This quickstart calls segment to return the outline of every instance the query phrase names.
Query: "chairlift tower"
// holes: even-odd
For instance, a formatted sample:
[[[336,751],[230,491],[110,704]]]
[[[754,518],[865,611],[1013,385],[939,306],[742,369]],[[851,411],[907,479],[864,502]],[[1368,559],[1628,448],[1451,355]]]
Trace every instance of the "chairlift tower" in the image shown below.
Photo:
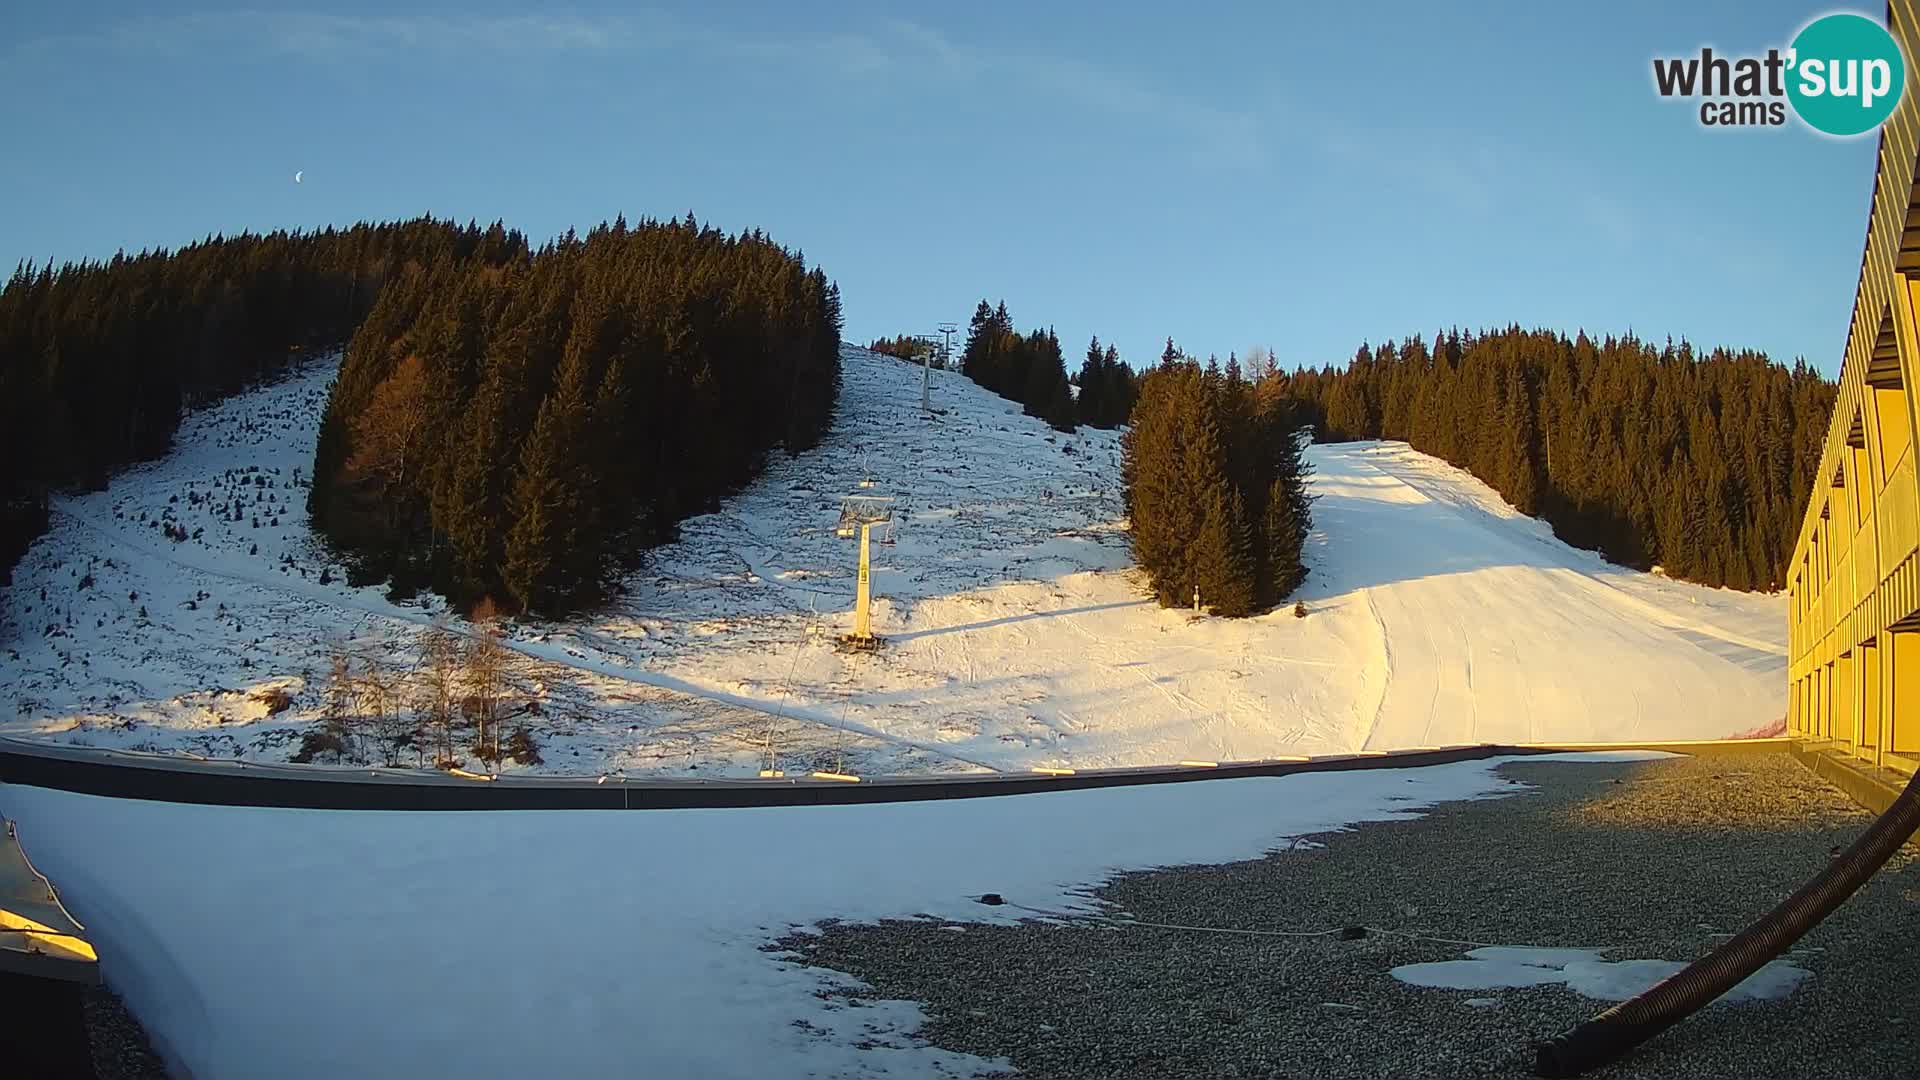
[[[920,347],[923,363],[923,374],[921,408],[923,412],[931,413],[930,392],[930,372],[935,343],[931,337],[922,335],[915,338],[915,342]]]
[[[843,648],[855,651],[875,651],[883,641],[871,632],[871,566],[870,549],[874,526],[882,527],[881,542],[891,543],[892,498],[887,496],[849,495],[843,499],[839,521],[836,531],[841,538],[850,538],[857,534],[859,539],[859,553],[854,630],[838,640]]]
[[[938,325],[938,329],[942,336],[943,342],[942,353],[943,369],[952,370],[952,339],[958,330],[957,324],[952,322],[944,322]]]
[[[951,337],[957,330],[957,323],[940,323],[938,330],[942,337],[941,352],[943,370],[950,370],[952,366],[951,357]],[[932,413],[929,388],[932,341],[928,338],[928,355],[925,362],[927,367],[923,371],[923,390],[921,407],[924,412]]]

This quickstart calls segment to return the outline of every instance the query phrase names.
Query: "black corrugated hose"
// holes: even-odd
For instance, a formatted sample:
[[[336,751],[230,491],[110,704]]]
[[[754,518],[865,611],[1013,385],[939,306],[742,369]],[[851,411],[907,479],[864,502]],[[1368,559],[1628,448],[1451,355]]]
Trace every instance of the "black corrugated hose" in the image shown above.
[[[1542,1077],[1574,1077],[1615,1060],[1717,998],[1783,952],[1858,890],[1920,827],[1920,773],[1916,775],[1899,797],[1856,841],[1796,893],[1708,955],[1636,997],[1612,1007],[1538,1047],[1534,1072]]]

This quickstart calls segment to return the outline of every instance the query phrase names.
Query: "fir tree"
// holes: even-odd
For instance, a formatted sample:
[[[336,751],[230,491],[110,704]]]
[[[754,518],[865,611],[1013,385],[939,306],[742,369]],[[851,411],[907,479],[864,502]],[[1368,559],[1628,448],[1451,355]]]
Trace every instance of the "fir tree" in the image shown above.
[[[1101,426],[1111,428],[1127,423],[1136,397],[1136,381],[1131,371],[1122,362],[1115,346],[1110,344],[1107,348],[1103,366],[1107,376],[1107,388],[1103,395],[1103,402],[1106,408]]]
[[[582,543],[584,537],[593,535],[597,485],[588,460],[590,413],[585,387],[587,362],[577,351],[563,363],[558,384],[543,405],[521,453],[508,508],[514,522],[506,537],[502,581],[522,608],[541,613],[568,610],[592,594],[598,583],[595,549]]]
[[[1240,492],[1232,483],[1227,468],[1227,445],[1221,436],[1221,418],[1216,396],[1203,392],[1185,427],[1184,437],[1186,497],[1196,501],[1200,509],[1200,524],[1190,540],[1190,574],[1202,604],[1216,614],[1235,618],[1252,613],[1257,597],[1252,541]]]
[[[1111,409],[1106,405],[1108,376],[1105,366],[1106,356],[1096,335],[1091,339],[1078,376],[1079,393],[1076,404],[1079,422],[1093,426],[1107,427],[1105,421]]]
[[[1290,407],[1279,398],[1260,404],[1247,383],[1183,360],[1157,367],[1143,378],[1123,446],[1123,475],[1135,558],[1146,572],[1158,602],[1168,607],[1191,604],[1196,587],[1203,605],[1218,616],[1243,616],[1270,607],[1298,585],[1304,574],[1300,551],[1311,518]]]

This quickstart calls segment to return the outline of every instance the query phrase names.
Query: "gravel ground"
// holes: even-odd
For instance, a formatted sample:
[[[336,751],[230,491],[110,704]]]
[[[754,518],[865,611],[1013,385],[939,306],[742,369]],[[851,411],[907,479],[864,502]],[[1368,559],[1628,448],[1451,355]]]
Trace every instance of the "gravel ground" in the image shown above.
[[[90,1040],[97,1080],[168,1080],[166,1069],[151,1047],[144,1031],[117,996],[102,986],[88,990],[83,1002],[83,1012]]]
[[[1871,817],[1785,754],[1711,754],[1639,764],[1513,763],[1502,770],[1533,789],[1511,798],[1444,805],[1415,821],[1365,825],[1259,861],[1128,874],[1090,893],[1142,921],[1234,928],[1308,930],[1359,924],[1519,946],[1610,947],[1609,959],[1693,960],[1791,892],[1853,838]],[[1387,974],[1397,964],[1461,958],[1467,946],[1386,937],[1294,939],[1040,922],[944,931],[936,921],[834,926],[779,942],[820,966],[852,974],[872,988],[854,996],[922,1001],[931,1020],[920,1036],[945,1049],[1010,1059],[1023,1077],[1444,1077],[1529,1075],[1534,1040],[1556,1034],[1605,1006],[1560,987],[1465,991],[1413,988]],[[1919,1077],[1920,1067],[1920,849],[1912,847],[1799,944],[1792,959],[1814,974],[1785,1001],[1713,1005],[1595,1077]]]

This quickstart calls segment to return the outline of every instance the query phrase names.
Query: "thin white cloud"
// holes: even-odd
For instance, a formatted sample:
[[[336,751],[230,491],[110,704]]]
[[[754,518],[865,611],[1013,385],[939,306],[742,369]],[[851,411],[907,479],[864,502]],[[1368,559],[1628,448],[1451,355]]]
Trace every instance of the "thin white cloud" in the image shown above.
[[[670,44],[681,32],[671,21],[649,15],[587,16],[561,14],[516,16],[360,15],[242,10],[229,12],[134,17],[80,32],[44,37],[20,44],[20,49],[37,52],[96,49],[184,54],[229,47],[245,47],[259,54],[325,60],[423,53],[608,51]]]
[[[1223,108],[1181,96],[1124,73],[1075,57],[966,45],[926,26],[903,20],[884,20],[866,31],[774,33],[695,24],[661,12],[641,11],[615,15],[353,15],[256,11],[134,17],[87,31],[17,43],[14,56],[98,50],[190,56],[217,50],[327,62],[361,63],[390,57],[504,55],[617,54],[672,50],[716,58],[778,63],[806,72],[844,76],[887,76],[962,87],[990,81],[1023,88],[1036,100],[1137,120],[1145,131],[1190,145],[1196,154],[1230,167],[1264,162],[1265,110]]]
[[[912,71],[959,81],[995,80],[1023,85],[1042,97],[1131,119],[1180,134],[1221,165],[1252,165],[1264,162],[1263,116],[1257,111],[1221,108],[1165,91],[1139,79],[1078,58],[1012,50],[998,46],[986,51],[957,43],[933,29],[902,20],[888,21],[891,54],[912,65]]]

